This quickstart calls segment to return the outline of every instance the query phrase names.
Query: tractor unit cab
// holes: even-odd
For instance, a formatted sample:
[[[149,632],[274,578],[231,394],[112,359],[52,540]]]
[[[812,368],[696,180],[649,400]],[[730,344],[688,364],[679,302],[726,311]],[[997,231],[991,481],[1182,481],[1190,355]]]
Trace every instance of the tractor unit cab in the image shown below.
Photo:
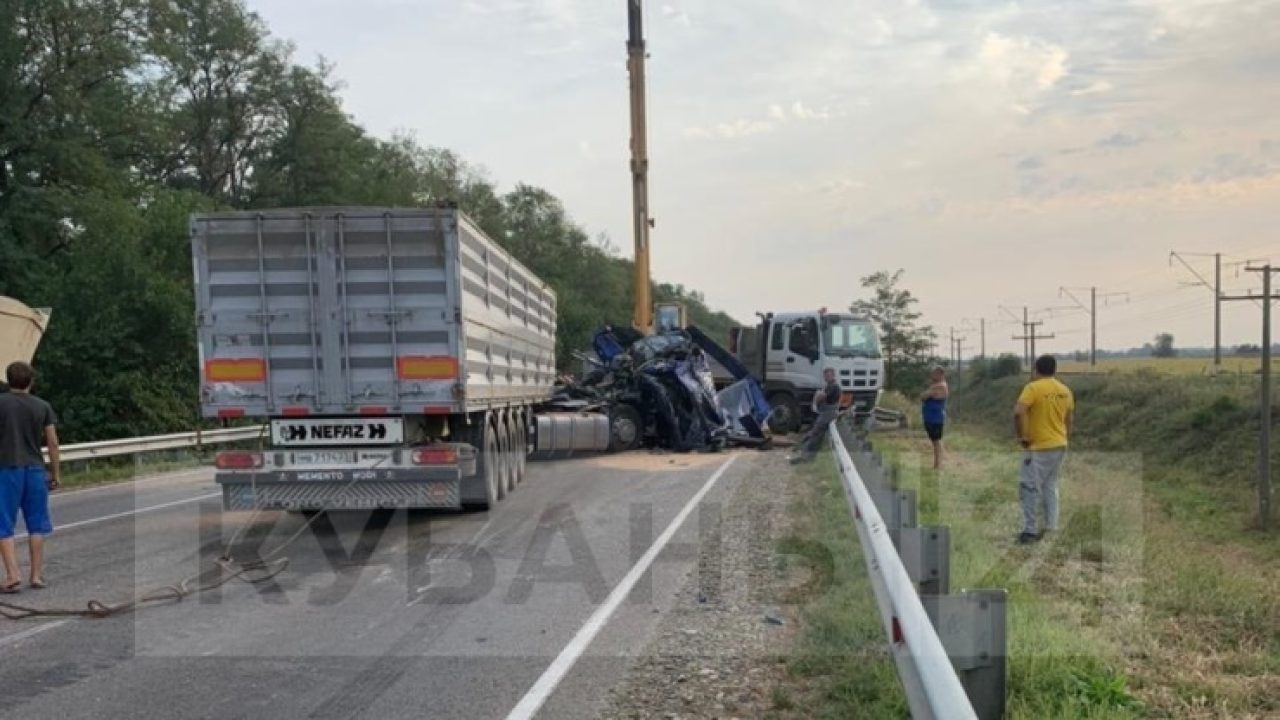
[[[760,324],[754,328],[734,328],[730,335],[730,350],[762,380],[773,413],[770,419],[770,427],[777,432],[793,431],[815,414],[812,402],[813,394],[823,387],[823,370],[833,368],[842,392],[842,407],[854,407],[855,418],[861,420],[870,415],[877,404],[884,380],[884,365],[877,328],[869,319],[849,314],[827,312],[823,309],[814,312],[760,313]]]

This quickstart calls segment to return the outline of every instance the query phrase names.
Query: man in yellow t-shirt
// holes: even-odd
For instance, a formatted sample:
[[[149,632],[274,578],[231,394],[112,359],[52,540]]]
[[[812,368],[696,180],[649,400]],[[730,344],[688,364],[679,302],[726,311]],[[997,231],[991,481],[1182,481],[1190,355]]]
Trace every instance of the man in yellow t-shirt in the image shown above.
[[[1022,529],[1017,540],[1019,544],[1029,544],[1043,537],[1043,532],[1037,532],[1039,509],[1044,510],[1044,533],[1058,530],[1058,481],[1074,419],[1075,402],[1071,390],[1055,378],[1057,359],[1047,354],[1036,359],[1034,377],[1023,389],[1016,403],[1014,421],[1017,440],[1025,451],[1021,467],[1019,492],[1023,515]]]

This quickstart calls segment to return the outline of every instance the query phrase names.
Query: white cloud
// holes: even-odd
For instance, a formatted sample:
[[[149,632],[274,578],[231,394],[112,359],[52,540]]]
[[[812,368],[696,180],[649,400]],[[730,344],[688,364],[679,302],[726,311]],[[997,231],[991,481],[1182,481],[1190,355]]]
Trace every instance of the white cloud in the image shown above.
[[[1031,82],[1037,90],[1048,90],[1067,75],[1068,52],[1060,46],[1028,37],[1010,37],[991,32],[985,36],[979,52],[979,61],[991,75],[1015,89],[1022,89]]]
[[[687,128],[682,132],[686,138],[697,139],[719,138],[732,140],[770,132],[776,128],[772,123],[764,120],[744,119],[739,119],[728,123],[720,123],[710,127],[693,127]]]
[[[689,14],[685,11],[668,4],[664,4],[661,8],[661,13],[663,17],[671,21],[686,27],[691,27],[692,23]]]
[[[1077,96],[1083,96],[1107,93],[1114,90],[1114,86],[1111,82],[1104,80],[1098,80],[1088,85],[1072,91],[1072,95]]]

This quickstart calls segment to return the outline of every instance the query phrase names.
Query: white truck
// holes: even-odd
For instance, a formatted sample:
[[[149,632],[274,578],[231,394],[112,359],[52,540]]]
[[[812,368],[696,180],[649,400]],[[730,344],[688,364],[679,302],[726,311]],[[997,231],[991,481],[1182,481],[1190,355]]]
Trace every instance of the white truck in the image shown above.
[[[452,207],[430,209],[322,208],[200,214],[191,218],[202,414],[207,418],[265,420],[270,445],[260,450],[220,452],[215,462],[225,510],[274,509],[297,510],[490,507],[522,483],[532,437],[543,449],[604,449],[610,440],[607,414],[534,414],[535,407],[549,398],[555,379],[556,296],[549,287]]]
[[[772,411],[768,424],[776,432],[791,432],[814,415],[811,402],[815,391],[823,387],[823,370],[833,368],[842,390],[842,407],[854,407],[855,419],[862,420],[872,414],[879,400],[885,376],[884,363],[877,328],[870,320],[857,315],[818,311],[759,313],[761,321],[756,327],[736,327],[731,330],[728,349],[761,382]]]

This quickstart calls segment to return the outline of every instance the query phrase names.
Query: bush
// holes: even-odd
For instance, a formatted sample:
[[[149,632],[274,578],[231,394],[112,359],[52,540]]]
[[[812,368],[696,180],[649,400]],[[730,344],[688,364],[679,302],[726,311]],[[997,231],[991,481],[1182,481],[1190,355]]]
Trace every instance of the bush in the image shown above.
[[[1022,374],[1022,361],[1018,356],[1005,353],[996,358],[979,358],[974,360],[969,369],[969,375],[972,382],[994,381],[1002,378],[1016,376]]]

